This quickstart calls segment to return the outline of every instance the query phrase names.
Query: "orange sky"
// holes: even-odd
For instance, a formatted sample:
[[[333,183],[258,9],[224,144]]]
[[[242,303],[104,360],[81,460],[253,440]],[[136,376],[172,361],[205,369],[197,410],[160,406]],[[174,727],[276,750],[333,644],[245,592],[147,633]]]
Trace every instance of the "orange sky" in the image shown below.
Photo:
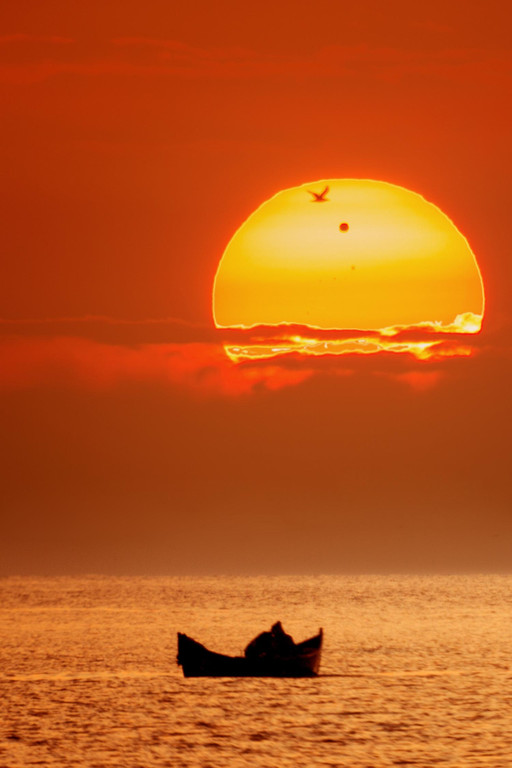
[[[121,572],[134,573],[446,570],[502,570],[510,567],[512,546],[512,497],[509,469],[512,286],[510,210],[511,12],[501,0],[480,5],[437,0],[423,7],[404,2],[226,2],[87,2],[6,0],[0,34],[0,72],[3,270],[0,292],[1,401],[3,427],[1,573]],[[265,361],[235,366],[223,354],[221,342],[236,342],[236,333],[216,334],[211,315],[211,289],[218,262],[230,238],[250,213],[279,190],[322,178],[377,178],[416,191],[441,208],[469,240],[485,282],[486,316],[471,356],[420,361],[388,353],[362,358]]]

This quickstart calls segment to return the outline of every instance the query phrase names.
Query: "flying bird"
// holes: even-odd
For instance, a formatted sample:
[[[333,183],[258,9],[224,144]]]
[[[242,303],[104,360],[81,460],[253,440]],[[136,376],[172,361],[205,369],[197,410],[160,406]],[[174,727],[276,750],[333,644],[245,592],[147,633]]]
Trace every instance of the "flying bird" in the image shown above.
[[[308,191],[313,197],[314,199],[310,201],[312,202],[325,202],[329,200],[325,196],[329,190],[329,186],[326,186],[322,192],[321,193],[317,193],[309,190]]]

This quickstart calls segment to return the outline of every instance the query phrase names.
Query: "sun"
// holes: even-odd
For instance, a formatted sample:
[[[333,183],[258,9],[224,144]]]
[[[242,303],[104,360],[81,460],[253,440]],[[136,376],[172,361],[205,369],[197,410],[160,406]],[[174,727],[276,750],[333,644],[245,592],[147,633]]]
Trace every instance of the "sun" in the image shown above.
[[[213,317],[218,328],[245,328],[298,325],[311,329],[364,332],[372,331],[388,336],[398,329],[427,329],[441,333],[474,333],[480,330],[484,312],[484,293],[482,280],[476,259],[466,239],[451,220],[436,206],[418,194],[399,186],[381,181],[350,179],[324,179],[281,191],[263,204],[242,224],[229,243],[218,266],[213,288]]]

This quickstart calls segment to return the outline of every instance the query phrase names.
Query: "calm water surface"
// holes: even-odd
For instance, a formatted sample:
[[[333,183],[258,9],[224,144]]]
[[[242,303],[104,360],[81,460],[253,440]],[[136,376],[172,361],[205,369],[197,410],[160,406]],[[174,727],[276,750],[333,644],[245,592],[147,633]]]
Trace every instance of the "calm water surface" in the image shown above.
[[[361,768],[396,766],[509,768],[512,764],[511,576],[431,577],[322,577],[201,578],[12,578],[0,580],[0,768],[28,766],[115,766],[232,767],[343,766]],[[320,677],[313,680],[185,679],[175,663],[177,630],[184,631],[217,651],[239,654],[249,640],[279,618],[297,641],[307,638],[323,626],[326,635]]]

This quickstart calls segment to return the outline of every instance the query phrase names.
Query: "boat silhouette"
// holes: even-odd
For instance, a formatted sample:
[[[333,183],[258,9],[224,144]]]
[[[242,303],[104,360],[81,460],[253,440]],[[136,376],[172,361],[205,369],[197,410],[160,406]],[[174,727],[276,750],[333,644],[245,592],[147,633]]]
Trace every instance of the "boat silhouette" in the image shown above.
[[[314,677],[318,675],[324,630],[320,629],[318,634],[300,643],[296,643],[282,629],[280,622],[276,622],[270,632],[262,633],[252,640],[246,648],[243,656],[230,656],[211,651],[197,641],[183,633],[178,633],[178,649],[177,662],[182,668],[185,677]]]

